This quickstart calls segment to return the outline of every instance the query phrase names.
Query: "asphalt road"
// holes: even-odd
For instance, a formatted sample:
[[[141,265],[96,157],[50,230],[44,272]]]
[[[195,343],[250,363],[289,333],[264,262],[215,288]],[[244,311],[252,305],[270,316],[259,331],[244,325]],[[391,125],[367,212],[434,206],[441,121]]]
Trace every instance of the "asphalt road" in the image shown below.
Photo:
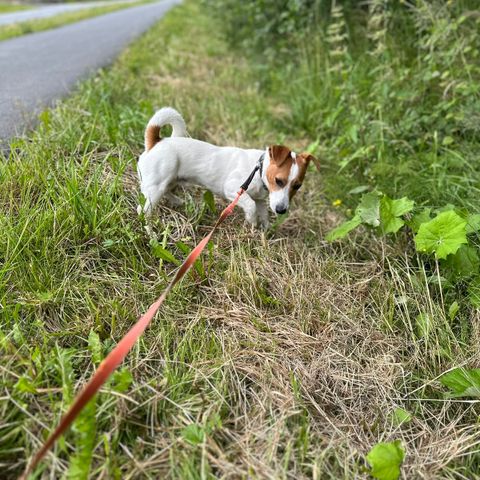
[[[111,0],[107,1],[84,2],[80,3],[67,3],[47,5],[40,5],[28,10],[21,10],[8,13],[0,14],[0,25],[4,25],[51,17],[60,14],[84,9],[88,9],[96,7],[115,4],[127,3],[135,0]]]
[[[0,42],[0,140],[4,141],[14,136],[22,134],[28,128],[35,124],[38,113],[58,99],[68,94],[78,81],[95,72],[98,68],[109,64],[131,41],[159,19],[181,0],[162,0],[158,2],[125,9],[51,30],[27,35],[9,40]]]

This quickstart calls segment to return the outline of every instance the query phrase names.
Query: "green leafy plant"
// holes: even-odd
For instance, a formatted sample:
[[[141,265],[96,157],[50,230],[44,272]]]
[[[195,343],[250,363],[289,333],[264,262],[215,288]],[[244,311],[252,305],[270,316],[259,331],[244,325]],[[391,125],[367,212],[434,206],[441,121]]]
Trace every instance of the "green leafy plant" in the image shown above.
[[[67,478],[73,480],[84,480],[88,479],[92,460],[93,452],[95,446],[96,428],[96,397],[94,397],[83,409],[78,417],[73,424],[72,429],[75,435],[77,448],[75,452],[70,459],[70,466],[67,474]]]
[[[397,480],[400,475],[400,467],[404,459],[405,453],[400,440],[386,443],[379,443],[373,447],[367,455],[367,461],[371,466],[370,475],[379,480]]]
[[[205,437],[205,433],[204,429],[200,426],[196,424],[190,424],[181,431],[181,436],[189,443],[193,445],[198,445],[203,443]]]
[[[361,224],[372,227],[378,228],[379,232],[384,234],[391,233],[396,233],[401,227],[405,225],[405,221],[402,217],[414,209],[414,202],[405,197],[398,199],[393,199],[379,192],[371,192],[363,195],[360,202],[355,211],[354,217],[350,220],[345,222],[327,234],[327,240],[332,241],[343,238],[351,231]]]
[[[122,393],[127,391],[133,382],[133,377],[131,371],[126,367],[124,367],[114,372],[110,381],[110,384],[115,391]]]
[[[434,255],[444,273],[444,277],[440,278],[437,271],[436,279],[444,285],[452,285],[462,280],[470,280],[468,292],[470,300],[473,305],[480,305],[480,282],[479,278],[480,258],[477,245],[473,244],[469,239],[469,235],[474,236],[478,230],[480,220],[478,214],[470,214],[464,210],[456,211],[454,206],[449,204],[439,211],[435,217],[431,218],[432,208],[424,208],[419,212],[405,219],[405,215],[410,214],[414,208],[414,202],[406,197],[398,199],[393,199],[378,192],[371,192],[363,195],[352,219],[343,223],[328,233],[325,239],[332,241],[343,238],[350,232],[362,224],[380,234],[396,233],[404,226],[409,227],[414,233],[413,238],[417,252],[429,255]],[[417,331],[422,338],[428,333],[425,329],[430,322],[424,323],[431,317],[419,315],[417,319]]]
[[[88,346],[91,353],[93,362],[98,365],[101,361],[103,357],[102,352],[102,346],[100,338],[98,334],[92,329],[89,334],[88,341]]]
[[[450,389],[449,397],[455,398],[458,397],[480,397],[480,368],[469,369],[461,368],[458,368],[446,373],[440,377],[440,382],[445,386]]]
[[[179,266],[181,263],[172,253],[161,245],[160,245],[158,241],[154,239],[150,239],[150,243],[153,255],[158,258],[165,261],[173,264]]]
[[[360,225],[361,225],[362,221],[361,217],[359,215],[355,215],[352,219],[343,223],[339,226],[329,232],[325,238],[329,241],[334,241],[345,237],[353,230]]]
[[[408,411],[404,409],[399,407],[394,410],[392,414],[392,419],[394,423],[394,424],[399,426],[408,423],[412,420],[412,414],[408,412]]]
[[[462,245],[467,243],[466,228],[467,222],[454,211],[450,210],[441,213],[427,223],[422,223],[415,237],[415,242],[417,250],[421,252],[434,253],[436,258],[442,259],[446,259],[449,254],[455,254]]]
[[[392,199],[385,195],[384,195],[380,202],[380,221],[383,233],[396,233],[400,228],[404,226],[405,222],[401,217],[411,211],[414,207],[415,202],[405,197],[398,199]]]

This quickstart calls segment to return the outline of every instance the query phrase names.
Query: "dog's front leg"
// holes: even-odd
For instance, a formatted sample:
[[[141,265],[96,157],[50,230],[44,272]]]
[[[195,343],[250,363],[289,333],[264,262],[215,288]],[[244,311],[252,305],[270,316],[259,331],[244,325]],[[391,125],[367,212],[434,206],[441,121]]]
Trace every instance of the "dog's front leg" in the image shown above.
[[[242,208],[245,214],[245,218],[248,223],[255,227],[256,227],[258,223],[257,208],[256,204],[247,194],[243,194],[239,201],[238,205]]]
[[[269,226],[270,226],[268,208],[267,203],[264,201],[256,201],[256,206],[259,223],[260,227],[264,230],[268,230]]]
[[[252,225],[257,227],[257,206],[255,201],[245,192],[239,199],[238,205],[244,212],[246,221]],[[225,197],[229,200],[233,200],[237,195],[238,188],[236,189],[226,190]],[[231,184],[234,188],[237,187],[236,182]]]

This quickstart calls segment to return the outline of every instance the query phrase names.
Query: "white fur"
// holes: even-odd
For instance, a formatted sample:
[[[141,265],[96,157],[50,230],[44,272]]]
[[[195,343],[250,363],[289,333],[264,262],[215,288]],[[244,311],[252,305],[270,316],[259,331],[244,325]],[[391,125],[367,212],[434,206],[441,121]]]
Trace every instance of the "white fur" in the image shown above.
[[[180,113],[174,109],[170,107],[164,107],[156,112],[149,121],[147,125],[147,128],[152,125],[162,127],[165,125],[172,125],[172,137],[187,137],[186,125],[184,120]]]
[[[150,121],[149,125],[163,126],[170,123],[173,127],[172,137],[161,139],[150,151],[141,154],[138,164],[138,169],[141,185],[141,190],[146,199],[143,211],[147,216],[151,215],[152,210],[161,198],[166,195],[181,181],[205,187],[217,195],[229,200],[233,200],[241,185],[252,171],[264,151],[257,149],[243,149],[235,147],[221,147],[191,138],[185,138],[187,134],[184,121],[180,114],[172,108],[167,107],[156,112]],[[238,205],[243,209],[247,221],[253,225],[260,225],[264,228],[268,228],[268,211],[266,201],[268,194],[259,175],[256,174],[246,193],[240,199]],[[263,177],[269,162],[267,148],[263,170]],[[270,201],[271,208],[275,211],[276,202]],[[143,210],[139,207],[139,213]]]

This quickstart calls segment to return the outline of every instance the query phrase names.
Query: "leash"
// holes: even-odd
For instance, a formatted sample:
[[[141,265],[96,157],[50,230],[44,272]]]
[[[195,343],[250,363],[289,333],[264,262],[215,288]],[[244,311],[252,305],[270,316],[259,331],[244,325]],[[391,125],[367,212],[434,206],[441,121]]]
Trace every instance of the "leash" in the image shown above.
[[[241,186],[235,198],[222,212],[210,231],[197,245],[190,253],[162,294],[137,321],[101,363],[96,371],[74,400],[72,404],[58,425],[35,455],[18,480],[27,480],[28,476],[32,473],[55,442],[67,429],[85,406],[99,390],[114,371],[125,358],[133,346],[151,322],[164,301],[168,294],[190,269],[205,247],[216,230],[233,211],[243,193],[247,190],[257,171],[261,170],[264,157],[263,153],[257,164],[247,179]]]

